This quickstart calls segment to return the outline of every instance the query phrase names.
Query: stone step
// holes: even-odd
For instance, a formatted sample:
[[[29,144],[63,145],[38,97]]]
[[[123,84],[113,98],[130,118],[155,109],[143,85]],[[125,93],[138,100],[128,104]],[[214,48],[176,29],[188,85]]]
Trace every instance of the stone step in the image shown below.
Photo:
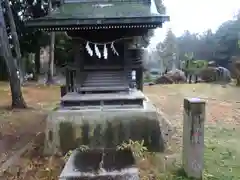
[[[139,91],[134,91],[130,93],[129,92],[125,92],[111,93],[105,94],[107,93],[89,94],[85,94],[71,93],[67,93],[63,98],[62,96],[61,101],[88,101],[105,100],[129,100],[142,99],[142,101],[145,97],[143,93]],[[106,87],[102,88],[100,87],[97,89],[103,89]],[[123,89],[123,87],[118,87],[119,89]]]

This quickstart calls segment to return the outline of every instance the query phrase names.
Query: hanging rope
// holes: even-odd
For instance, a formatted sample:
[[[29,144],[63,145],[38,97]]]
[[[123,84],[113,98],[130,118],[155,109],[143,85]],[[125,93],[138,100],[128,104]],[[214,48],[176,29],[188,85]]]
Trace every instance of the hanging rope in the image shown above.
[[[105,43],[99,43],[87,40],[83,38],[79,37],[78,38],[80,39],[91,44],[101,45],[110,44],[123,40],[130,39],[134,38],[132,37],[125,37],[119,38],[113,41],[103,42]]]
[[[98,43],[86,40],[87,39],[81,38],[79,38],[86,42],[86,46],[85,47],[87,51],[90,56],[94,56],[93,55],[95,51],[96,56],[100,59],[102,56],[105,59],[109,58],[108,57],[108,45],[110,45],[110,47],[114,55],[119,56],[119,54],[116,49],[114,45],[115,42],[128,39],[130,39],[133,37],[125,37],[117,39],[116,40],[103,43]],[[103,46],[103,52],[101,53],[98,47],[99,46]],[[90,45],[91,43],[94,47],[94,52],[92,49]]]

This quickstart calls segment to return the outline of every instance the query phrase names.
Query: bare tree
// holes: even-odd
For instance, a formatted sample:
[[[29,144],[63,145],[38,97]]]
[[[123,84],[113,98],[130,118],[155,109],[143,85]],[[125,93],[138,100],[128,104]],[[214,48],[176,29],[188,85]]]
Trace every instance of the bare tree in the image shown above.
[[[47,82],[45,83],[49,84],[52,84],[53,82],[53,77],[54,61],[54,53],[55,37],[55,32],[51,32],[50,35],[50,43],[49,58],[48,69],[47,78]],[[52,4],[51,0],[49,0],[48,9],[48,14],[50,15],[52,11]]]
[[[14,48],[16,55],[16,57],[19,69],[20,75],[20,82],[22,85],[24,75],[22,63],[21,54],[20,46],[18,37],[15,24],[12,11],[9,0],[5,0],[6,4],[6,12],[8,16],[10,26],[11,34],[13,41]]]
[[[3,10],[1,5],[0,3],[0,53],[2,57],[6,63],[8,70],[10,85],[12,97],[12,107],[15,108],[26,108],[26,104],[22,95],[20,80],[18,68],[16,61],[13,57],[11,51],[7,33],[6,28],[3,12]],[[0,1],[1,4],[2,2],[3,1]]]

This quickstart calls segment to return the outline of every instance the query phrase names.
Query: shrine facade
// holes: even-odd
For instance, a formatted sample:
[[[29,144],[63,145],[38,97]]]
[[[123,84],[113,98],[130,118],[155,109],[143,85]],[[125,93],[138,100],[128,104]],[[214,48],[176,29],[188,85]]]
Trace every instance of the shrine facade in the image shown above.
[[[156,2],[147,0],[92,0],[88,1],[84,0],[61,0],[58,8],[56,8],[50,15],[28,21],[26,24],[29,28],[34,28],[45,31],[64,31],[71,37],[74,54],[73,61],[66,64],[66,85],[62,89],[61,104],[63,108],[69,108],[74,107],[85,108],[106,106],[107,107],[137,107],[142,108],[144,96],[142,93],[143,87],[143,68],[142,55],[144,52],[143,43],[151,30],[160,27],[161,29],[163,23],[169,20],[169,17],[156,12],[151,12],[151,7]]]

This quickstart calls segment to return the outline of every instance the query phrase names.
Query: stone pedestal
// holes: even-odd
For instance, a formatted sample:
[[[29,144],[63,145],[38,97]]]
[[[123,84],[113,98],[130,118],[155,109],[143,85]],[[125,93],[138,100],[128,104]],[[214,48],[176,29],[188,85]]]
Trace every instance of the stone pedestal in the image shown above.
[[[61,174],[59,178],[61,180],[74,180],[72,179],[83,180],[125,180],[129,179],[134,180],[139,180],[139,171],[137,167],[136,168],[136,163],[133,154],[130,150],[103,149],[93,149],[85,150],[84,152],[79,149],[74,150],[66,163]]]
[[[50,155],[59,152],[65,153],[82,145],[86,145],[92,148],[113,148],[130,139],[134,141],[139,141],[144,140],[145,144],[150,151],[161,152],[165,150],[165,140],[169,134],[170,129],[166,128],[164,120],[162,116],[160,116],[155,107],[149,101],[144,101],[144,104],[142,108],[104,108],[104,107],[92,109],[62,109],[60,108],[54,111],[48,116],[47,121],[45,148],[45,153]]]
[[[189,99],[184,99],[184,113],[183,134],[183,167],[185,172],[188,177],[191,177],[197,179],[202,179],[203,168],[204,160],[204,132],[205,110],[205,102],[197,98],[193,98]]]

